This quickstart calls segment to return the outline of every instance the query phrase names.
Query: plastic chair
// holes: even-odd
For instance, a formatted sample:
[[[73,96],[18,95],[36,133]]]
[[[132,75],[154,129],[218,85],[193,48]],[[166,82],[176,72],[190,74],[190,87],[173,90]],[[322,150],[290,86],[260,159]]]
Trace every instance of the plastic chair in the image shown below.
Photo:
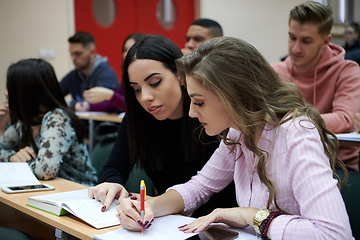
[[[103,143],[101,142],[97,144],[96,145],[92,151],[91,155],[91,159],[92,165],[95,169],[97,173],[97,175],[98,177],[103,167],[106,163],[113,148],[115,142],[113,141],[111,142],[107,142]]]
[[[351,171],[347,172],[349,173],[348,182],[344,185],[340,189],[346,208],[349,218],[353,236],[356,239],[360,240],[360,217],[359,219],[360,213],[360,206],[359,202],[360,198],[360,172]],[[340,176],[338,177],[343,178],[344,174],[341,170],[337,170],[336,173]]]
[[[0,227],[0,240],[33,240],[30,236],[25,233],[24,233],[20,231],[8,228],[4,228]]]
[[[144,179],[146,186],[146,194],[150,196],[154,196],[157,195],[152,181],[147,175],[144,170],[140,168],[139,164],[135,164],[134,168],[132,170],[129,175],[129,177],[125,185],[125,188],[129,191],[127,192],[139,193],[140,185],[140,181]]]

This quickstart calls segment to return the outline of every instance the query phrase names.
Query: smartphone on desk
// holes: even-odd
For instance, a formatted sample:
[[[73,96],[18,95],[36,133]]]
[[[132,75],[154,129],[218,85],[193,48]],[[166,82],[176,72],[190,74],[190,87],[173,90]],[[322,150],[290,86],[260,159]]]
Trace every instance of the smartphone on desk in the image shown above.
[[[223,227],[212,227],[198,234],[186,239],[187,240],[232,240],[237,238],[239,234],[239,233],[225,228]]]
[[[39,184],[37,185],[33,185],[19,186],[5,187],[1,187],[1,190],[6,193],[17,193],[35,191],[51,190],[56,189],[52,186],[47,184]]]

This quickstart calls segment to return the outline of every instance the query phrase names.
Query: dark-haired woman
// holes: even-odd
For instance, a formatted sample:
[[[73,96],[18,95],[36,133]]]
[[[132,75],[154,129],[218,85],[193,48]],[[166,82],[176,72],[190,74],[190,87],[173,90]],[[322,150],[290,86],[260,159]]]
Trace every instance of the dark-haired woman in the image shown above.
[[[155,187],[159,194],[164,193],[170,186],[182,183],[187,181],[202,168],[220,143],[216,137],[208,137],[198,131],[201,126],[197,119],[192,119],[188,115],[190,100],[183,82],[178,79],[175,60],[182,56],[180,49],[171,41],[163,36],[151,35],[133,45],[128,52],[123,65],[123,80],[127,110],[125,118],[119,128],[117,139],[111,154],[99,177],[99,185],[89,189],[89,196],[101,201],[104,205],[103,210],[107,209],[114,198],[127,197],[129,192],[123,187],[133,166],[139,161],[140,165],[146,172],[153,182]],[[210,212],[217,207],[227,207],[236,206],[234,185],[230,184],[226,189],[212,197],[209,202],[196,212],[193,216],[199,216]]]
[[[0,161],[7,162],[27,162],[38,179],[43,180],[47,180],[52,179],[57,176],[79,183],[88,185],[92,185],[97,181],[96,173],[91,164],[87,148],[83,141],[83,138],[80,121],[75,115],[67,106],[62,94],[61,89],[52,66],[46,61],[39,59],[26,59],[13,64],[8,68],[7,75],[7,84],[9,111],[14,124],[7,128],[4,133],[0,138]]]

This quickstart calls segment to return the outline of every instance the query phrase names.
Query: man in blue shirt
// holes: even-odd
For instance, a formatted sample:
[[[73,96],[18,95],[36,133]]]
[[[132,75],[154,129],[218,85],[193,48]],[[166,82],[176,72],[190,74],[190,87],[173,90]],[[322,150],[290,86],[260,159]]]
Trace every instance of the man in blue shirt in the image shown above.
[[[102,57],[95,52],[95,41],[91,34],[87,32],[80,31],[68,39],[69,45],[69,50],[75,69],[69,73],[61,80],[60,85],[64,95],[71,94],[73,101],[69,104],[73,109],[77,101],[82,101],[82,97],[83,91],[96,86],[100,86],[114,90],[118,87],[118,80],[115,72],[108,63],[106,58]]]

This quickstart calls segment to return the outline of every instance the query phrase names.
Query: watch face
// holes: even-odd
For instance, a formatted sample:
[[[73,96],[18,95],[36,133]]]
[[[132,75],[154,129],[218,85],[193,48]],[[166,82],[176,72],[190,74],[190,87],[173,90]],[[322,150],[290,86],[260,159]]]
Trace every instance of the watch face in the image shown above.
[[[266,219],[269,215],[270,214],[269,210],[265,209],[260,209],[262,210],[257,211],[254,217],[254,219],[256,219],[258,221],[262,221]]]

